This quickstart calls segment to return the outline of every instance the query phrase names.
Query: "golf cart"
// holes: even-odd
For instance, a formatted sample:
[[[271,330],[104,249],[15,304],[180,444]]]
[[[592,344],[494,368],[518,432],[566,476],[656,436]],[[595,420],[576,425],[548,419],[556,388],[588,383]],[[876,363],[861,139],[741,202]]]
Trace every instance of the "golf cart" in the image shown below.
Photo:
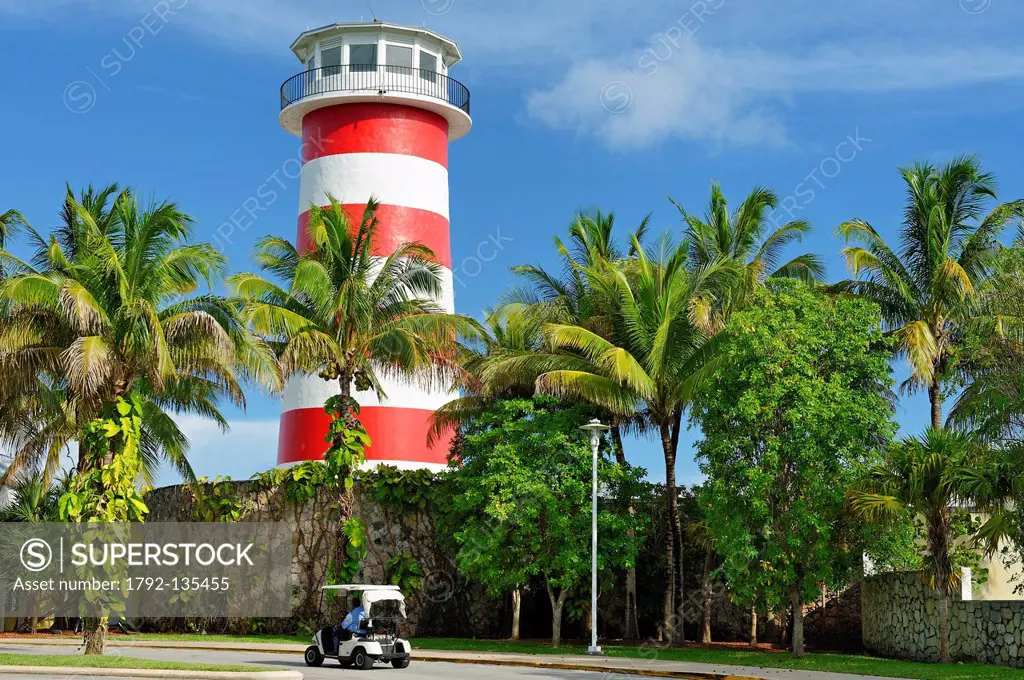
[[[361,593],[361,601],[365,617],[360,626],[364,634],[353,634],[345,630],[337,637],[333,626],[327,626],[314,633],[313,644],[306,648],[304,655],[305,663],[309,666],[320,666],[326,658],[336,658],[341,666],[365,670],[371,669],[375,662],[389,663],[395,668],[403,669],[409,666],[411,647],[408,640],[397,638],[398,623],[406,618],[405,599],[398,586],[382,586],[359,584],[323,586],[322,591],[336,592],[343,597],[351,593]]]

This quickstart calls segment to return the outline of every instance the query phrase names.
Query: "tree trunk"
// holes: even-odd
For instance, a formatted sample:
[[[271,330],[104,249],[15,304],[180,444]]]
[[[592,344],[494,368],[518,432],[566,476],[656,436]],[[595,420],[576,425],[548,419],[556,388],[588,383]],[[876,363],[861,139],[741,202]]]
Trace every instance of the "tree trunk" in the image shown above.
[[[635,567],[630,567],[626,573],[626,594],[625,623],[623,634],[624,638],[628,640],[634,640],[639,639],[638,616],[636,593],[636,571]],[[633,531],[630,529],[630,537],[632,538]]]
[[[675,641],[679,644],[685,644],[686,640],[685,626],[687,618],[687,602],[685,580],[685,564],[683,547],[684,537],[681,519],[678,510],[678,491],[674,489],[673,496],[676,507],[671,515],[675,528],[675,552],[678,568],[677,584],[678,588],[677,614],[678,634]],[[677,458],[677,455],[682,416],[682,410],[675,415],[671,432],[671,445],[674,462]],[[673,487],[675,487],[675,471],[673,466]]]
[[[552,646],[557,649],[560,645],[561,635],[562,612],[568,593],[568,588],[563,588],[556,598],[550,583],[547,583],[547,590],[552,607]]]
[[[343,397],[342,406],[343,410],[342,417],[348,429],[357,429],[359,426],[359,421],[352,408],[354,401],[352,397],[352,384],[353,376],[343,373],[339,378],[340,396]],[[342,442],[334,442],[334,446],[340,446]]]
[[[665,641],[671,644],[677,640],[682,621],[676,621],[674,602],[676,571],[675,549],[680,543],[678,536],[678,495],[675,478],[675,450],[672,444],[672,437],[668,423],[663,423],[660,428],[666,468],[666,481],[665,485],[667,525],[668,533],[666,538],[665,559],[667,581],[664,599],[664,615],[663,628]]]
[[[928,394],[931,410],[931,427],[935,430],[943,430],[943,416],[942,411],[943,403],[941,391],[941,381],[938,372],[937,366],[931,382],[928,389]]]
[[[803,618],[803,599],[801,589],[799,583],[792,587],[792,654],[793,658],[801,658],[805,655],[804,641]]]
[[[758,615],[756,606],[752,606],[750,611],[751,617],[749,639],[749,647],[756,648],[758,644]]]
[[[85,655],[102,655],[104,652],[108,628],[108,617],[101,617],[96,619],[91,619],[87,621],[87,625],[91,622],[92,628],[88,630],[85,635]]]
[[[827,584],[823,582],[821,585],[821,601],[820,610],[821,632],[823,638],[827,630],[827,615],[828,593]]]
[[[947,593],[942,593],[938,604],[940,624],[939,645],[939,649],[940,663],[947,664],[951,663],[951,658],[949,650],[950,625],[949,604],[949,597]]]
[[[713,592],[711,574],[714,564],[715,557],[713,548],[709,545],[706,549],[704,567],[702,577],[702,608],[701,631],[701,642],[705,644],[712,642],[711,629],[711,622],[713,598]]]
[[[950,562],[949,549],[949,513],[948,508],[943,508],[934,512],[928,523],[928,533],[929,549],[932,556],[935,570],[934,577],[934,588],[939,599],[938,605],[939,617],[939,655],[941,663],[950,663],[949,643],[950,629],[949,606],[949,578],[952,567]]]
[[[625,624],[623,634],[625,640],[639,639],[636,581],[636,567],[627,568],[626,577]],[[624,468],[627,462],[625,458],[620,426],[616,420],[611,430],[614,451],[617,463],[620,467]],[[635,513],[631,498],[626,512],[632,517]],[[631,528],[628,531],[628,537],[631,543],[635,538],[635,530]]]
[[[511,639],[517,642],[520,638],[520,623],[521,601],[521,589],[517,588],[512,591],[512,620]]]

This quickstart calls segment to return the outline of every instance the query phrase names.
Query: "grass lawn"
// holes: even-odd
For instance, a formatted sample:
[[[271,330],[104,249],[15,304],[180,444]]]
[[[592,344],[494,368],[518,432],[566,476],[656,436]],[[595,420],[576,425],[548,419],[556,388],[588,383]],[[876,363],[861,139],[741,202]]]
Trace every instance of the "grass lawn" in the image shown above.
[[[259,666],[203,664],[153,660],[149,659],[117,656],[51,655],[21,654],[0,654],[0,666],[40,666],[133,669],[149,669],[170,670],[247,672],[283,670],[285,669]]]
[[[739,649],[698,647],[659,649],[651,646],[604,644],[602,648],[607,656],[625,658],[656,658],[660,660],[806,670],[879,676],[934,680],[990,680],[1009,679],[1024,680],[1024,670],[980,664],[953,664],[948,666],[883,659],[855,654],[813,653],[800,660],[792,659],[787,653],[770,651],[748,651]],[[509,652],[535,654],[584,654],[587,646],[567,644],[555,650],[548,643],[527,641],[518,642],[440,638],[417,638],[412,641],[414,649],[486,652]],[[131,639],[209,641],[292,643],[308,644],[308,636],[141,635],[134,635]]]

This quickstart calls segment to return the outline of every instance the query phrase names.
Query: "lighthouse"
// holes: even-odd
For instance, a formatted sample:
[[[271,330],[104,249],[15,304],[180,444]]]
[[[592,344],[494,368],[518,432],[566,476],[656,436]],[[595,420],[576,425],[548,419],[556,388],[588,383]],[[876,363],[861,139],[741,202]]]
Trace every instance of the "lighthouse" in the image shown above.
[[[417,242],[430,248],[443,269],[441,308],[454,313],[449,210],[448,143],[466,135],[471,127],[469,90],[449,76],[449,69],[462,58],[457,43],[425,28],[375,22],[371,24],[335,24],[303,32],[290,47],[302,65],[300,71],[281,85],[280,125],[301,138],[302,160],[296,241],[299,251],[308,248],[306,229],[311,205],[329,205],[328,195],[338,200],[356,226],[371,195],[380,202],[374,256],[387,256],[403,243]],[[431,414],[455,396],[447,390],[430,390],[396,379],[381,379],[386,397],[379,399],[374,392],[356,392],[361,421],[372,442],[366,453],[368,465],[390,465],[403,469],[441,469],[446,465],[451,436],[441,438],[433,447],[426,446]],[[284,388],[277,463],[283,465],[324,458],[329,421],[323,403],[337,392],[337,385],[313,375],[292,377]]]

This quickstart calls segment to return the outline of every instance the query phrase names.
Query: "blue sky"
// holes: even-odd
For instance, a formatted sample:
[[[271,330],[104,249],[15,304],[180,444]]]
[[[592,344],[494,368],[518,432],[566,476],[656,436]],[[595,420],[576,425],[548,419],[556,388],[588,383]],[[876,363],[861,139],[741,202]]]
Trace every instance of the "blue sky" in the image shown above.
[[[810,220],[816,229],[800,248],[824,254],[832,279],[846,275],[833,229],[842,220],[861,216],[894,238],[903,198],[896,166],[918,159],[941,161],[959,153],[977,153],[999,179],[1004,200],[1024,195],[1024,170],[1021,166],[1024,53],[1018,45],[1024,6],[1007,0],[791,0],[615,1],[374,0],[378,18],[430,27],[459,41],[465,60],[451,72],[472,90],[474,130],[452,146],[450,168],[456,300],[459,311],[479,316],[513,281],[507,268],[522,261],[552,265],[551,237],[562,232],[575,209],[598,206],[615,212],[622,227],[631,227],[652,210],[657,230],[679,231],[667,194],[693,210],[701,210],[713,179],[737,202],[755,184],[769,185],[785,198],[793,216]],[[116,182],[134,186],[144,195],[175,200],[198,220],[199,235],[224,247],[234,271],[248,269],[252,245],[263,233],[294,234],[298,200],[297,141],[277,126],[278,87],[300,69],[287,46],[306,27],[372,18],[362,0],[0,0],[0,38],[5,96],[0,174],[0,210],[16,206],[39,228],[54,224],[65,185]],[[278,405],[275,397],[252,393],[246,413],[231,412],[231,435],[190,418],[181,421],[193,440],[193,462],[199,474],[242,477],[275,464]],[[255,220],[230,227],[231,216],[268,181],[278,195]],[[920,395],[901,401],[897,416],[905,432],[917,433],[926,421],[926,401]],[[653,440],[632,443],[629,458],[663,480],[659,449]],[[687,482],[698,477],[688,440],[680,450],[679,477]]]

